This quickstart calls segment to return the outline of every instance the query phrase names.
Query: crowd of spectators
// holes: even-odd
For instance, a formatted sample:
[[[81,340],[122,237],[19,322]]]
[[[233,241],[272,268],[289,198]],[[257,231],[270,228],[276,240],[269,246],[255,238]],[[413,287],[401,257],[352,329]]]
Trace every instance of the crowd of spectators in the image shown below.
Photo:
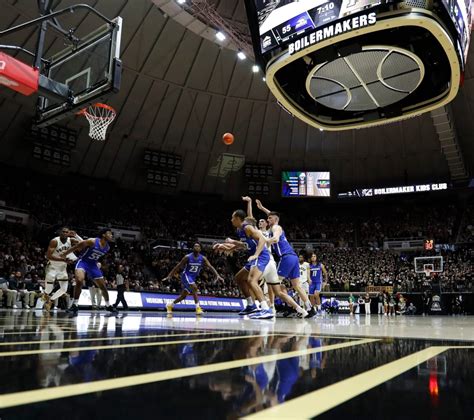
[[[30,176],[7,171],[2,174],[0,199],[8,206],[27,210],[39,222],[50,225],[72,225],[78,230],[88,228],[93,224],[105,224],[139,229],[145,239],[193,240],[198,235],[225,237],[233,234],[230,222],[231,212],[237,208],[245,208],[243,201],[223,202],[220,197],[191,194],[168,196],[121,190],[107,181],[93,180],[77,177],[53,178],[43,175]],[[269,207],[282,213],[282,223],[290,240],[314,240],[333,243],[338,246],[369,246],[382,247],[384,240],[388,238],[430,238],[439,243],[452,243],[456,238],[460,207],[454,202],[441,200],[437,202],[417,200],[375,203],[363,206],[360,202],[337,204],[318,201],[304,202],[289,202],[284,200],[277,203],[263,203]],[[472,205],[467,216],[463,218],[467,241],[472,240],[473,212]],[[254,207],[255,217],[265,216]]]
[[[102,268],[109,288],[115,289],[115,275],[119,264],[123,266],[130,290],[141,291],[179,292],[181,286],[178,277],[165,281],[166,276],[188,250],[172,248],[154,248],[149,244],[158,239],[192,246],[192,241],[202,235],[220,238],[234,235],[230,220],[232,209],[245,208],[244,202],[224,203],[219,197],[185,196],[160,196],[114,189],[105,181],[91,181],[87,179],[59,179],[46,176],[29,177],[6,171],[3,175],[0,198],[7,206],[25,209],[35,222],[33,227],[2,223],[0,227],[0,277],[10,280],[11,294],[0,284],[1,293],[11,300],[20,298],[29,304],[45,275],[45,253],[48,242],[54,235],[55,228],[64,225],[70,226],[84,236],[93,235],[101,223],[141,230],[141,242],[116,241],[112,250],[102,261]],[[298,201],[282,201],[275,206],[280,211],[287,236],[293,242],[315,240],[329,245],[318,250],[318,256],[328,269],[330,291],[358,291],[372,285],[391,286],[405,292],[424,290],[433,283],[414,271],[413,254],[399,254],[381,249],[385,238],[433,238],[436,243],[453,243],[458,229],[463,243],[473,241],[473,205],[469,206],[462,218],[457,206],[450,202],[438,204],[418,202],[377,203],[372,205],[321,205]],[[443,290],[458,291],[472,289],[472,256],[470,248],[461,248],[456,251],[444,252],[445,263],[444,270],[436,279]],[[204,252],[225,280],[217,282],[209,271],[203,269],[199,284],[201,293],[225,296],[238,296],[239,292],[233,281],[233,275],[242,264],[241,257],[226,258],[215,254],[205,247]],[[265,216],[254,206],[254,213],[257,218]],[[263,203],[272,209],[272,203]]]
[[[474,243],[474,202],[471,202],[467,207],[464,213],[461,225],[460,232],[459,243]]]
[[[397,253],[390,251],[363,248],[353,249],[326,248],[318,253],[320,259],[327,267],[330,291],[358,291],[363,290],[368,286],[392,286],[395,291],[410,292],[418,292],[433,288],[440,289],[445,292],[472,291],[474,282],[473,253],[471,248],[460,248],[455,251],[444,251],[436,255],[442,255],[444,264],[442,273],[434,275],[428,279],[424,273],[415,273],[414,258],[418,256],[427,256],[434,255],[434,253]]]
[[[386,238],[416,238],[420,239],[431,238],[435,238],[437,242],[445,243],[449,243],[453,241],[455,233],[455,224],[458,208],[453,204],[446,204],[434,206],[430,204],[421,204],[411,205],[406,203],[391,207],[385,207],[376,206],[370,210],[360,225],[360,239],[361,245],[381,246]]]
[[[328,268],[328,290],[333,291],[361,292],[369,286],[391,286],[395,292],[413,292],[431,289],[456,292],[471,291],[473,285],[472,248],[460,248],[455,251],[444,251],[442,255],[444,259],[444,271],[435,277],[427,279],[424,274],[415,273],[413,259],[417,254],[399,254],[391,251],[363,248],[339,248],[327,247],[317,251],[319,260]],[[117,239],[110,252],[101,262],[108,289],[116,289],[115,279],[118,268],[121,264],[130,291],[152,291],[170,293],[179,292],[181,288],[179,276],[170,279],[166,278],[172,269],[189,250],[160,248],[152,250],[146,242],[128,242]],[[45,257],[46,244],[41,244],[35,241],[25,227],[13,224],[3,223],[0,227],[0,275],[9,285],[0,284],[5,304],[12,306],[20,299],[24,305],[33,305],[44,279],[46,262]],[[243,264],[245,255],[238,255],[231,258],[216,254],[209,248],[204,248],[204,252],[212,264],[225,280],[219,281],[207,270],[203,270],[199,279],[200,294],[215,295],[230,297],[239,297],[239,292],[232,277]],[[69,266],[71,280],[73,280],[73,267]]]

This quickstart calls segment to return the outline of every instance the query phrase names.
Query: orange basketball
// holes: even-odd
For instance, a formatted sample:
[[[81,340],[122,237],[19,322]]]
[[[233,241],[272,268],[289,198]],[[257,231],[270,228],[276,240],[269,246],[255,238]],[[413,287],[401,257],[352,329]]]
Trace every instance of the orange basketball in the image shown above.
[[[223,143],[228,146],[233,144],[234,140],[234,135],[230,133],[225,133],[222,138]]]

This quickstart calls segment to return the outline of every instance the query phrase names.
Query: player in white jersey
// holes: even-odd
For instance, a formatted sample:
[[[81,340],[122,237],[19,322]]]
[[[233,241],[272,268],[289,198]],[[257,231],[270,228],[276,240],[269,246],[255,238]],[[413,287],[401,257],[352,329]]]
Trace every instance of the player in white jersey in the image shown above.
[[[310,275],[310,268],[309,263],[305,260],[305,256],[302,254],[300,254],[299,257],[300,280],[301,285],[304,290],[308,295],[309,293],[309,286],[311,282]]]
[[[48,261],[46,268],[45,285],[46,301],[43,307],[48,311],[50,310],[52,302],[54,302],[67,292],[69,280],[67,269],[67,264],[78,259],[73,253],[67,255],[67,257],[63,257],[60,255],[82,240],[75,232],[64,226],[59,232],[59,235],[51,240],[48,247],[46,257]],[[59,288],[55,293],[51,295],[56,280],[59,284]]]

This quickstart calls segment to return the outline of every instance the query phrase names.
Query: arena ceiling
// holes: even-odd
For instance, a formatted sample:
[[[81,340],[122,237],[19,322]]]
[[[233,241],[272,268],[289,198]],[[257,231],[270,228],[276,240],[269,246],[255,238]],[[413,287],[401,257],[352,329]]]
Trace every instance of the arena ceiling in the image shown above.
[[[112,126],[106,143],[94,142],[89,139],[87,122],[80,117],[63,121],[64,125],[78,129],[80,133],[77,147],[72,156],[71,169],[48,166],[32,157],[32,145],[25,138],[35,107],[35,99],[15,94],[5,88],[0,87],[0,161],[18,166],[36,168],[56,173],[71,171],[88,176],[112,179],[127,188],[150,189],[146,184],[143,154],[146,148],[174,152],[183,156],[183,167],[178,190],[225,194],[231,196],[245,191],[241,174],[232,175],[228,181],[207,175],[222,153],[244,155],[247,162],[273,163],[276,184],[280,169],[330,169],[337,189],[409,182],[449,180],[450,174],[431,116],[427,114],[404,122],[365,130],[334,132],[320,132],[293,118],[280,108],[262,80],[262,73],[252,73],[250,60],[238,60],[235,49],[223,47],[183,26],[178,20],[167,15],[157,5],[159,0],[87,0],[88,3],[110,18],[120,15],[124,20],[122,55],[124,67],[121,91],[107,102],[118,110],[118,117]],[[474,162],[474,144],[472,140],[474,129],[474,53],[470,54],[464,85],[453,105],[457,132],[466,164],[471,167]],[[0,27],[3,29],[38,16],[32,0],[2,0]],[[243,0],[214,0],[218,13],[241,29],[246,20]],[[2,44],[15,44],[34,49],[35,35],[31,29],[1,40]],[[67,22],[76,25],[84,32],[90,31],[97,22],[82,12],[67,17]],[[235,134],[236,141],[230,148],[219,141],[223,133],[229,131]],[[55,1],[55,10],[80,1]]]

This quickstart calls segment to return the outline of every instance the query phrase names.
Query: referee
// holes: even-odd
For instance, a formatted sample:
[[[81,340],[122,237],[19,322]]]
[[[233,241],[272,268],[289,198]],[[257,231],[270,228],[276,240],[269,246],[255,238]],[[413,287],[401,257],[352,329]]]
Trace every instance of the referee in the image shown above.
[[[125,291],[129,289],[128,281],[129,280],[124,278],[123,271],[123,265],[119,265],[117,274],[116,275],[117,297],[114,307],[117,308],[120,302],[121,304],[122,302],[123,309],[128,310],[128,305],[125,299],[124,295]]]

